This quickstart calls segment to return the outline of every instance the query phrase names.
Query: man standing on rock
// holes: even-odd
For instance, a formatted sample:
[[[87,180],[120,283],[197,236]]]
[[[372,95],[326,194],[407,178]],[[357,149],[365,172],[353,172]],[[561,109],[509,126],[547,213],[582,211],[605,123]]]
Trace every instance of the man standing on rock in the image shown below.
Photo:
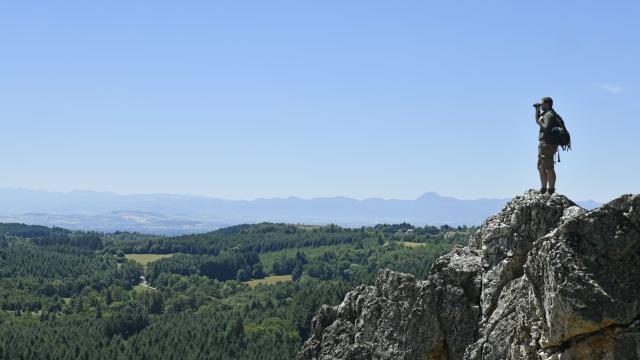
[[[540,103],[534,104],[535,110],[535,118],[536,122],[540,127],[539,134],[538,157],[537,165],[539,172],[541,184],[540,192],[543,193],[553,194],[555,192],[556,174],[554,168],[554,156],[557,150],[557,144],[552,143],[550,136],[550,129],[556,126],[564,127],[564,123],[558,114],[554,111],[552,98],[548,97],[543,97]]]

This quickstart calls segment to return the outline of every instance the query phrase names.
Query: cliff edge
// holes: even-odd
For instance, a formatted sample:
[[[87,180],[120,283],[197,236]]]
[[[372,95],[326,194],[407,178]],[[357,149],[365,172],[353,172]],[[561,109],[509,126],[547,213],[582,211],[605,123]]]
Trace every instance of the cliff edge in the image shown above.
[[[312,334],[296,358],[300,360],[350,359],[491,360],[517,359],[522,360],[599,360],[640,359],[640,195],[625,195],[591,211],[586,211],[562,195],[543,195],[532,190],[508,203],[499,213],[487,219],[471,238],[468,246],[455,248],[435,262],[427,279],[418,282],[413,275],[381,269],[374,285],[357,287],[346,295],[342,303],[336,307],[323,306],[312,321]]]

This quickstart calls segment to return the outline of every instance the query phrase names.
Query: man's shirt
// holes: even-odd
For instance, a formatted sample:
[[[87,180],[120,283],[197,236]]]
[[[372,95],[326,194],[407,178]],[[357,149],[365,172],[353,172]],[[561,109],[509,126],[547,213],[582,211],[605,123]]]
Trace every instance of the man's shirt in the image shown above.
[[[549,131],[552,127],[559,126],[559,121],[558,123],[556,112],[552,109],[546,111],[541,114],[542,120],[542,124],[540,125],[539,138],[540,143],[550,143],[549,135]]]

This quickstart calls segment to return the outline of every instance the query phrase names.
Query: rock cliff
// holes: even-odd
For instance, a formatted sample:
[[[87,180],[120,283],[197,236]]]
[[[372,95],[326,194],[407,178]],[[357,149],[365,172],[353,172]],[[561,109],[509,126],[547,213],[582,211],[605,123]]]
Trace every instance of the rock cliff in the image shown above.
[[[640,195],[626,195],[588,212],[561,195],[544,195],[531,190],[508,203],[501,212],[487,219],[471,238],[468,246],[456,248],[435,262],[427,279],[419,282],[412,275],[381,269],[374,285],[358,287],[347,294],[343,302],[335,307],[323,306],[313,320],[311,336],[297,356],[298,360],[360,359],[483,360],[523,359],[528,360],[599,360],[640,359]]]

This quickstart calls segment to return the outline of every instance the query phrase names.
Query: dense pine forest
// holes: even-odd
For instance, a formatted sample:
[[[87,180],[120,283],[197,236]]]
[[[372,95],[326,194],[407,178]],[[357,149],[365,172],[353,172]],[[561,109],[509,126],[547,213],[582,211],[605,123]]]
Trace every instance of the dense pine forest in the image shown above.
[[[350,289],[362,283],[372,283],[379,268],[387,268],[412,273],[419,278],[426,277],[433,261],[456,244],[465,244],[473,228],[459,227],[414,227],[408,224],[382,225],[353,229],[334,226],[312,226],[263,223],[235,226],[204,234],[170,237],[118,232],[107,234],[16,224],[0,224],[0,359],[291,359],[309,335],[311,319],[321,304],[338,304]]]

